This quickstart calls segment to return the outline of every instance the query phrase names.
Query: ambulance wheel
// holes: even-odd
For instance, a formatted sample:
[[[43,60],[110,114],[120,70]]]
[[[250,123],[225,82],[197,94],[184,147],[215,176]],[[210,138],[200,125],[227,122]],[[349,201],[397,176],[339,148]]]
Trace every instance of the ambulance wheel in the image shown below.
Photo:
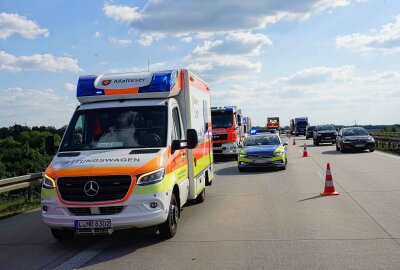
[[[60,241],[64,241],[73,239],[74,237],[75,232],[74,230],[58,229],[51,228],[51,232],[54,238]]]
[[[174,237],[176,233],[177,229],[177,224],[179,216],[179,207],[178,207],[176,198],[174,193],[172,193],[171,198],[167,220],[162,224],[158,226],[161,237],[168,239]]]
[[[199,194],[195,200],[195,203],[200,204],[198,203],[203,203],[205,200],[205,187],[200,194]]]

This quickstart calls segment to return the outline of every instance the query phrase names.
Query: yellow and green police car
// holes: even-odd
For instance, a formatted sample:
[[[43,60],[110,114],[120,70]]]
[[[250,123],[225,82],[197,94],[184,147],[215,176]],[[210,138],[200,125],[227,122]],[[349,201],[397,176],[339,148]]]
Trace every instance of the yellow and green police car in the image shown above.
[[[282,143],[281,138],[276,134],[269,134],[260,134],[248,137],[245,141],[239,152],[238,159],[238,167],[239,171],[243,171],[250,168],[271,167],[279,168],[285,170],[287,166],[286,148],[288,144],[287,142]]]

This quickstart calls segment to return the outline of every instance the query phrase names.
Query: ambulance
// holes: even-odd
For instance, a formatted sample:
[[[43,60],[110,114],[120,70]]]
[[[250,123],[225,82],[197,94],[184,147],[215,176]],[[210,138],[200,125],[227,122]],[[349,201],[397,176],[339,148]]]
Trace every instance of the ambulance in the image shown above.
[[[56,155],[45,172],[42,184],[41,199],[42,217],[56,239],[63,240],[72,238],[78,234],[111,234],[114,230],[137,227],[138,228],[157,225],[161,236],[167,238],[173,237],[176,233],[181,209],[190,199],[200,203],[205,200],[205,185],[211,185],[214,174],[211,135],[210,89],[208,84],[190,71],[182,69],[154,72],[110,74],[95,76],[80,76],[77,87],[77,98],[80,104],[75,111],[59,146],[54,146],[54,137],[47,137],[45,143],[45,152]]]

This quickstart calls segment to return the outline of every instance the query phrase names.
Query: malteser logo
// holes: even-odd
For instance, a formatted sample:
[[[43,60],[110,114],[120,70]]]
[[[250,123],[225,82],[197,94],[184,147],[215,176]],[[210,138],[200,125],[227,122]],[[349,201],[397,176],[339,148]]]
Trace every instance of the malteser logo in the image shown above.
[[[110,84],[112,80],[103,80],[102,83],[103,86],[106,86]]]

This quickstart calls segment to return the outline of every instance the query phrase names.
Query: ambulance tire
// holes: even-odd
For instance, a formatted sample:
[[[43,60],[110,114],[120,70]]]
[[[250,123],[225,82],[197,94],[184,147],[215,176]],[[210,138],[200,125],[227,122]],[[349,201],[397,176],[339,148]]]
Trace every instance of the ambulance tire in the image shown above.
[[[51,228],[51,232],[54,238],[60,241],[64,241],[73,239],[75,234],[75,232],[74,230],[58,229]]]
[[[200,194],[199,194],[195,200],[195,203],[199,204],[204,202],[205,200],[205,187]]]
[[[176,233],[177,229],[177,224],[179,216],[179,209],[176,198],[174,193],[172,193],[171,198],[167,220],[162,224],[158,225],[160,236],[167,239],[174,237]]]

